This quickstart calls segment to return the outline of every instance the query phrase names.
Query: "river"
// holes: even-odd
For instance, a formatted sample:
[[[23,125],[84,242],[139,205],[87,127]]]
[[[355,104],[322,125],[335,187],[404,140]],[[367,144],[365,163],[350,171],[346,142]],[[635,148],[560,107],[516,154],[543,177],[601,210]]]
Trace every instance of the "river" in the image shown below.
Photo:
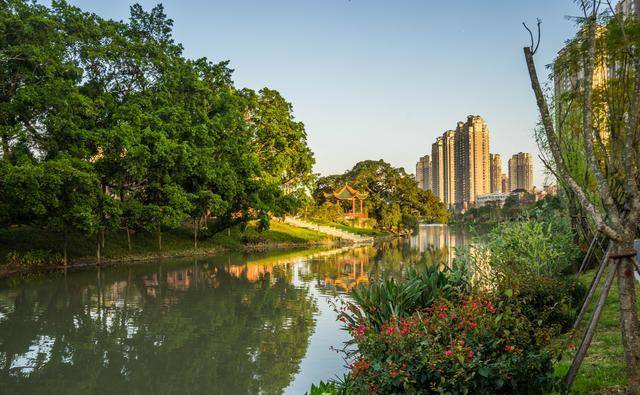
[[[400,276],[411,265],[424,259],[441,262],[451,260],[454,246],[468,242],[469,234],[443,226],[424,226],[412,237],[374,245],[344,248],[320,248],[239,255],[235,254],[193,259],[167,260],[135,265],[97,268],[25,279],[4,280],[0,285],[0,392],[27,394],[147,393],[268,394],[304,394],[313,382],[341,375],[346,370],[341,355],[333,348],[341,348],[347,337],[336,320],[333,304],[348,297],[348,290],[381,276]]]

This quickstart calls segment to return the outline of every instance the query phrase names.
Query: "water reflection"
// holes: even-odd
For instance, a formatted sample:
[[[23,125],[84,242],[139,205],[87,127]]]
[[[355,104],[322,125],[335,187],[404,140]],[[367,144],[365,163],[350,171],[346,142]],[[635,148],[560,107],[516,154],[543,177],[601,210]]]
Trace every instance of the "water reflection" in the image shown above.
[[[313,249],[246,256],[225,256],[195,260],[158,262],[153,264],[82,271],[15,283],[0,283],[0,387],[3,393],[206,393],[211,394],[304,393],[312,382],[332,377],[343,370],[343,361],[329,346],[340,346],[347,336],[340,330],[330,303],[331,298],[341,298],[357,284],[366,284],[373,277],[401,275],[409,267],[421,259],[442,259],[443,250],[424,242],[436,237],[427,232],[411,239],[355,248]]]

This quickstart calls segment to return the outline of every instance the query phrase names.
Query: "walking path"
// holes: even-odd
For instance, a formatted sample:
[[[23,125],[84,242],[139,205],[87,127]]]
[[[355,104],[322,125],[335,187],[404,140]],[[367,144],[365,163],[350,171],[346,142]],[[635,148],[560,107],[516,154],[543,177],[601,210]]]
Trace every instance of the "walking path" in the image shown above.
[[[286,216],[284,222],[290,225],[317,231],[325,234],[355,243],[369,243],[373,241],[373,237],[359,235],[337,228],[329,226],[316,224],[311,222],[306,221],[296,217]]]

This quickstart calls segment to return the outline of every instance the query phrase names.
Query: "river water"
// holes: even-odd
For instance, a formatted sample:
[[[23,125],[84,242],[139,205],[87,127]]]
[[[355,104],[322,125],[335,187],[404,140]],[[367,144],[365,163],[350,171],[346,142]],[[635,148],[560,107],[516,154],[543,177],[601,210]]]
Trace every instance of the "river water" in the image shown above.
[[[341,354],[333,350],[342,347],[347,335],[341,329],[332,305],[345,298],[352,287],[382,276],[400,276],[408,267],[422,260],[445,262],[451,259],[454,247],[469,242],[468,233],[438,225],[424,226],[412,237],[369,246],[276,251],[258,254],[221,256],[182,260],[166,260],[137,265],[100,268],[37,277],[26,280],[6,280],[0,283],[0,393],[33,394],[143,393],[270,394],[304,394],[313,382],[341,375],[345,370]]]

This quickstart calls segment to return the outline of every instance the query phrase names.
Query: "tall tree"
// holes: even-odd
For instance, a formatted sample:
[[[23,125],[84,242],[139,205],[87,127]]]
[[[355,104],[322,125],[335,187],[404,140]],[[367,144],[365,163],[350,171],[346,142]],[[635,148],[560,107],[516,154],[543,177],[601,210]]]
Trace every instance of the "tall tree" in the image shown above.
[[[606,285],[610,285],[613,274],[617,272],[617,281],[619,290],[621,330],[627,368],[628,392],[635,394],[640,394],[640,325],[638,321],[634,273],[636,266],[633,243],[638,231],[637,224],[640,217],[640,154],[639,150],[640,88],[640,48],[636,45],[638,38],[638,22],[613,13],[612,5],[608,1],[610,12],[604,35],[600,36],[601,1],[581,1],[582,14],[580,31],[576,39],[576,47],[581,60],[578,69],[583,77],[576,88],[579,92],[581,120],[580,134],[582,147],[582,154],[597,188],[597,193],[590,193],[582,179],[572,172],[558,134],[563,127],[562,121],[555,125],[535,68],[534,57],[538,45],[531,34],[532,46],[524,47],[524,53],[532,85],[540,113],[546,139],[553,158],[552,167],[562,183],[568,187],[599,230],[612,241],[610,272]],[[594,70],[597,64],[599,37],[603,37],[609,64],[613,71],[613,78],[603,82],[602,88],[594,87]],[[603,111],[594,105],[594,95],[603,94],[608,107]],[[578,352],[578,357],[585,354],[593,332],[588,332]],[[606,139],[601,138],[601,132],[606,132]]]

